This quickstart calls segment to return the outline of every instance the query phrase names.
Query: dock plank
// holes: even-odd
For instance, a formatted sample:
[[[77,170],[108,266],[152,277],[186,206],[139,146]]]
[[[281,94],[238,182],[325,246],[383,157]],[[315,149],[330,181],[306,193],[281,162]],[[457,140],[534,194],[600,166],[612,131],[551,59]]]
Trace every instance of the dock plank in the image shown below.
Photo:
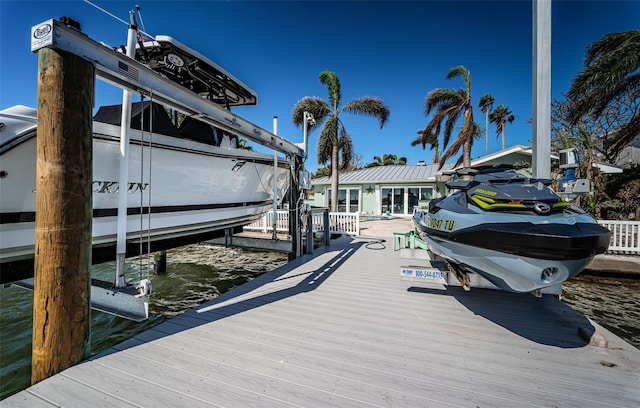
[[[48,401],[65,406],[80,406],[88,398],[107,398],[111,406],[173,406],[278,407],[439,407],[443,406],[624,407],[640,406],[640,352],[554,297],[537,298],[487,289],[474,289],[468,293],[457,287],[401,281],[398,270],[407,262],[389,247],[367,245],[367,240],[340,238],[324,253],[292,262],[124,342],[94,358],[0,402],[1,407],[34,398],[44,403],[29,406],[50,406]],[[609,342],[609,349],[592,346],[578,334],[578,328],[602,333]]]

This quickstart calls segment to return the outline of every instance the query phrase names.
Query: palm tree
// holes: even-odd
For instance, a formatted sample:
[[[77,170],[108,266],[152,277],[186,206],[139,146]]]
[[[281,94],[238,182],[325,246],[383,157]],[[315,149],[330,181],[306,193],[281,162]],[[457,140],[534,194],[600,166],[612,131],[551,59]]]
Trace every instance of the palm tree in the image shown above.
[[[502,135],[502,150],[506,149],[505,148],[505,126],[507,122],[512,123],[515,119],[515,117],[509,109],[504,105],[500,103],[489,115],[489,121],[496,124],[496,135]]]
[[[329,175],[329,168],[325,166],[326,167],[321,167],[317,169],[314,175],[315,178],[328,177]]]
[[[488,93],[481,97],[479,101],[478,106],[485,115],[485,143],[486,141],[485,155],[488,155],[488,126],[489,120],[488,115],[492,108],[495,101],[491,94]]]
[[[248,146],[248,142],[246,139],[240,138],[238,142],[238,148],[250,151],[253,151],[253,147],[249,145]]]
[[[382,166],[395,165],[406,165],[406,161],[407,161],[406,157],[402,157],[398,158],[396,154],[384,154],[382,157],[378,156],[373,157],[374,161],[368,167]]]
[[[340,112],[344,111],[350,113],[373,116],[379,120],[381,129],[388,120],[390,112],[380,98],[368,97],[359,98],[340,106],[342,96],[340,83],[336,73],[328,71],[322,71],[319,76],[320,82],[328,87],[329,102],[317,97],[305,97],[295,105],[292,115],[293,123],[297,126],[303,125],[305,111],[311,113],[314,117],[316,124],[309,127],[310,130],[324,124],[318,140],[317,157],[319,165],[330,163],[331,189],[331,211],[336,212],[338,202],[339,168],[344,168],[351,163],[353,155],[352,141],[339,117]],[[342,159],[339,167],[340,157]]]
[[[640,94],[640,30],[632,30],[627,32],[611,33],[589,46],[585,54],[585,68],[575,77],[566,97],[576,103],[570,108],[569,118],[574,125],[585,115],[596,117],[600,116],[610,102],[624,95],[632,95],[637,99]],[[619,151],[631,142],[637,135],[637,131],[640,127],[640,114],[632,116],[628,122],[620,124],[616,139],[611,148],[615,151]]]
[[[444,121],[443,138],[443,149],[446,149],[439,161],[439,170],[447,160],[458,153],[462,147],[462,156],[457,160],[456,165],[462,164],[466,167],[470,166],[471,149],[474,138],[480,134],[480,128],[473,120],[473,107],[471,101],[471,91],[470,72],[463,66],[457,66],[449,71],[446,78],[451,79],[457,77],[462,77],[465,83],[465,88],[453,90],[439,88],[432,91],[427,95],[425,103],[425,114],[429,115],[434,110],[434,115],[423,131],[423,135],[435,134],[439,136]],[[455,141],[449,146],[451,135],[456,124],[462,114],[463,120],[463,125]]]
[[[438,162],[440,158],[440,154],[438,136],[439,135],[432,132],[426,133],[425,129],[417,130],[418,137],[411,142],[411,146],[415,146],[421,144],[424,151],[427,144],[431,145],[430,150],[435,150],[433,160],[434,162]]]

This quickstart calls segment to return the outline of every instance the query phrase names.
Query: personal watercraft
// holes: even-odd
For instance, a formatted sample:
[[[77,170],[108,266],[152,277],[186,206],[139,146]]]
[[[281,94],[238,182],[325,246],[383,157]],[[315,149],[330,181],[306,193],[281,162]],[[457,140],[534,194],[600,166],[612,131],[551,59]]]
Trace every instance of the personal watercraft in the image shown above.
[[[550,188],[551,180],[530,178],[519,173],[513,166],[491,165],[456,170],[456,176],[468,178],[450,181],[446,185],[451,190],[456,190],[452,195],[432,200],[427,210],[414,212],[413,220],[416,231],[427,244],[432,253],[444,259],[467,290],[469,273],[479,274],[499,288],[512,292],[535,292],[545,287],[560,283],[576,275],[584,269],[595,255],[606,251],[610,241],[610,231],[597,223],[595,219],[578,207],[566,201]]]

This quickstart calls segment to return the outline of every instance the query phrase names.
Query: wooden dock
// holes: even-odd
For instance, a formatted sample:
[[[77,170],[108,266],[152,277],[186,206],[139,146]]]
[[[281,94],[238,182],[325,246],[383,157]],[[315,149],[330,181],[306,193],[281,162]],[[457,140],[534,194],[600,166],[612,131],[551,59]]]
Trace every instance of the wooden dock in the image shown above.
[[[344,237],[333,241],[324,251],[289,263],[180,316],[174,318],[107,351],[0,402],[1,407],[381,407],[640,407],[640,351],[551,296],[537,297],[484,289],[465,292],[460,288],[400,281],[400,267],[408,262],[392,249],[392,242],[374,242]],[[578,332],[596,333],[609,343],[607,348],[589,344]]]

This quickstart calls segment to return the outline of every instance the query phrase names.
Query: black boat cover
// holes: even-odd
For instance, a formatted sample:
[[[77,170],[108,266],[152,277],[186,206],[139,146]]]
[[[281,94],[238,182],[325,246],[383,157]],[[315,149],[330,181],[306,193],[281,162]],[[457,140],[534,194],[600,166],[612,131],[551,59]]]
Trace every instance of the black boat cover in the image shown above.
[[[134,129],[148,131],[152,129],[153,133],[163,134],[169,136],[180,137],[180,133],[171,121],[169,115],[163,106],[154,102],[147,101],[137,102],[132,104],[130,128]],[[100,122],[120,126],[122,113],[122,104],[118,105],[102,106],[94,116],[94,120]],[[151,117],[154,123],[150,126]],[[144,129],[142,129],[142,123],[144,119]]]

